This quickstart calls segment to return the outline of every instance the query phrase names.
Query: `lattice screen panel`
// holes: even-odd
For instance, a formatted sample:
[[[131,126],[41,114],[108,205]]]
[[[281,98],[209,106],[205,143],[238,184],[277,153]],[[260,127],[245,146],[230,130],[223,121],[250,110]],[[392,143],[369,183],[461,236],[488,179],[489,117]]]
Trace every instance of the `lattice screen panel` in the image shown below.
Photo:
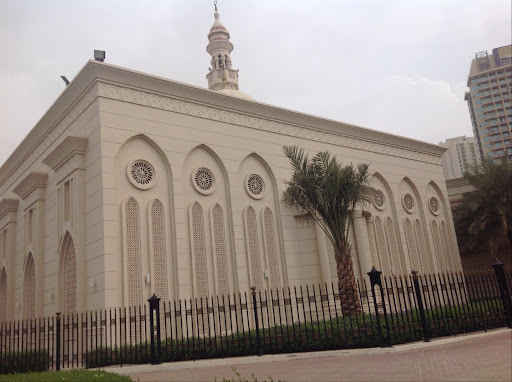
[[[406,238],[410,257],[412,270],[415,270],[422,274],[422,270],[420,266],[417,249],[414,234],[413,228],[412,224],[409,219],[405,219],[405,222],[404,222]]]
[[[455,267],[453,254],[451,248],[448,232],[447,227],[444,221],[441,222],[441,227],[442,239],[445,250],[446,258],[448,267],[451,272],[455,271]]]
[[[166,253],[165,230],[165,218],[163,205],[159,200],[155,200],[151,207],[152,240],[153,248],[154,286],[154,293],[164,301],[168,300],[167,264]]]
[[[228,273],[227,252],[225,236],[225,229],[224,224],[223,211],[219,204],[216,204],[213,210],[213,226],[216,260],[219,295],[225,295],[229,294],[229,282]]]
[[[223,211],[219,204],[216,204],[212,211],[213,228],[216,259],[218,290],[219,294],[229,299],[229,292],[230,294],[229,286],[228,265],[226,241],[225,236],[225,229]],[[230,328],[229,304],[225,307],[226,315],[226,321],[219,319],[222,333],[226,331],[226,327]],[[222,296],[218,299],[222,304]]]
[[[76,254],[74,244],[71,238],[67,245],[65,256],[64,267],[64,285],[65,289],[64,294],[64,314],[75,313],[77,310],[77,277],[76,258]]]
[[[196,202],[193,206],[192,211],[192,220],[193,238],[195,265],[196,287],[196,297],[202,297],[204,298],[208,296],[208,278],[205,237],[204,226],[204,219],[203,210],[200,204]]]
[[[415,229],[418,245],[420,262],[422,267],[422,271],[425,273],[433,272],[430,265],[430,255],[427,250],[425,239],[422,227],[420,221],[416,218],[415,225]]]
[[[383,225],[380,218],[377,216],[374,223],[378,249],[378,252],[381,264],[381,271],[385,274],[390,274],[391,272],[390,262],[388,252]]]
[[[35,299],[36,293],[36,284],[35,265],[31,254],[30,253],[27,262],[25,279],[24,292],[24,318],[31,318],[35,317],[36,307],[36,303]]]
[[[252,280],[252,284],[254,284],[250,287],[255,286],[257,290],[262,290],[263,288],[262,272],[260,255],[259,248],[257,228],[256,215],[254,209],[251,207],[249,207],[246,212],[246,217],[247,239],[249,251],[249,256]]]
[[[196,293],[196,298],[205,300],[209,296],[208,283],[208,274],[206,252],[205,234],[204,227],[204,219],[203,210],[200,204],[196,202],[192,208],[192,220],[193,250],[195,261]],[[202,333],[209,333],[209,329],[207,321],[203,322],[202,315],[198,315],[198,330]]]
[[[279,266],[275,233],[272,211],[267,207],[264,212],[264,223],[266,248],[267,252],[269,269],[270,281],[270,285],[272,289],[279,289],[281,285],[280,286]]]
[[[387,234],[390,250],[392,265],[392,270],[397,274],[403,274],[403,272],[400,260],[400,256],[397,241],[396,234],[393,223],[390,217],[387,217],[386,222],[386,226]]]
[[[444,250],[441,240],[440,234],[438,228],[438,227],[435,221],[432,221],[432,231],[434,239],[435,248],[436,248],[437,257],[439,265],[439,272],[445,272],[446,270],[446,264]]]
[[[128,294],[128,306],[134,306],[142,303],[142,265],[140,249],[140,217],[139,206],[135,199],[130,198],[126,204],[125,209],[125,225],[127,252]]]

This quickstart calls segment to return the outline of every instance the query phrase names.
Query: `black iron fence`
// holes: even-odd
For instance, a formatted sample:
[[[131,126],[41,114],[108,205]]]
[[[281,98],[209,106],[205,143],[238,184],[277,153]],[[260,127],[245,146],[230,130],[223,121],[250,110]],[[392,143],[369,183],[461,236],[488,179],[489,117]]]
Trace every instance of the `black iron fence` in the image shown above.
[[[468,273],[444,273],[433,275],[383,276],[376,270],[369,271],[369,279],[357,284],[353,290],[342,295],[336,284],[304,286],[266,291],[253,291],[231,295],[173,301],[161,301],[155,296],[148,300],[149,304],[135,307],[106,309],[82,313],[0,323],[0,373],[23,371],[115,365],[237,356],[350,348],[385,346],[438,337],[507,326],[512,329],[511,301],[512,271],[504,269],[503,264],[494,264],[494,270]],[[361,309],[348,313],[341,301],[359,299]]]

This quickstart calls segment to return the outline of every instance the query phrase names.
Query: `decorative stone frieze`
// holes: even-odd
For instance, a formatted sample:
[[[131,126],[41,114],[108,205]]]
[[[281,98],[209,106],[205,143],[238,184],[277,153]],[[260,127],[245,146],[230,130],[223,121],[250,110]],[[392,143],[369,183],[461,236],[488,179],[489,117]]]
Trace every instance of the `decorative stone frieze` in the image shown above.
[[[19,196],[24,202],[24,208],[26,209],[38,200],[45,200],[45,191],[47,182],[48,174],[44,173],[36,173],[34,172],[27,175],[12,191]]]
[[[69,136],[63,141],[42,161],[47,165],[56,173],[58,181],[62,180],[72,172],[78,169],[85,169],[85,156],[88,139],[79,137]]]
[[[98,82],[98,96],[175,112],[256,129],[326,143],[403,158],[435,164],[441,164],[441,157],[375,141],[352,137],[341,134],[317,130],[311,127],[288,124],[269,119],[254,116],[240,112],[236,112],[170,97],[154,93],[107,83]]]

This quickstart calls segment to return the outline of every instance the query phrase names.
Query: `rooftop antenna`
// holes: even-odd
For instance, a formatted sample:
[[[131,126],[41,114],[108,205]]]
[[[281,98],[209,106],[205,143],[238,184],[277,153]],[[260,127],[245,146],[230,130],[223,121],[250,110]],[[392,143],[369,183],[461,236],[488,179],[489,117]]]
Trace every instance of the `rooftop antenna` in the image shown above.
[[[94,59],[97,61],[104,62],[106,56],[106,52],[104,51],[98,50],[94,50]]]
[[[66,85],[67,87],[70,83],[70,81],[64,76],[60,76],[63,81],[64,81]]]

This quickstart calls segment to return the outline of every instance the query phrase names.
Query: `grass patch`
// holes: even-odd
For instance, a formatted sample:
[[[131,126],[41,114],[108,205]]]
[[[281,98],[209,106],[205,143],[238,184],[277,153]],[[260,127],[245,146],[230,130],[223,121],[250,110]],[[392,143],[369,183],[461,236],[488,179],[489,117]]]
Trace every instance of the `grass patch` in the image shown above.
[[[47,372],[38,372],[19,374],[0,375],[0,382],[45,382],[68,381],[72,382],[76,381],[105,382],[132,382],[132,379],[129,377],[107,372],[102,370],[73,370],[69,371]]]
[[[213,382],[287,382],[284,380],[279,380],[275,381],[271,376],[268,377],[268,381],[267,379],[260,380],[253,374],[251,374],[251,378],[249,379],[246,377],[241,375],[236,369],[237,368],[232,367],[232,371],[236,374],[236,377],[232,377],[231,379],[225,378],[221,379],[223,380],[218,380],[215,376]]]

